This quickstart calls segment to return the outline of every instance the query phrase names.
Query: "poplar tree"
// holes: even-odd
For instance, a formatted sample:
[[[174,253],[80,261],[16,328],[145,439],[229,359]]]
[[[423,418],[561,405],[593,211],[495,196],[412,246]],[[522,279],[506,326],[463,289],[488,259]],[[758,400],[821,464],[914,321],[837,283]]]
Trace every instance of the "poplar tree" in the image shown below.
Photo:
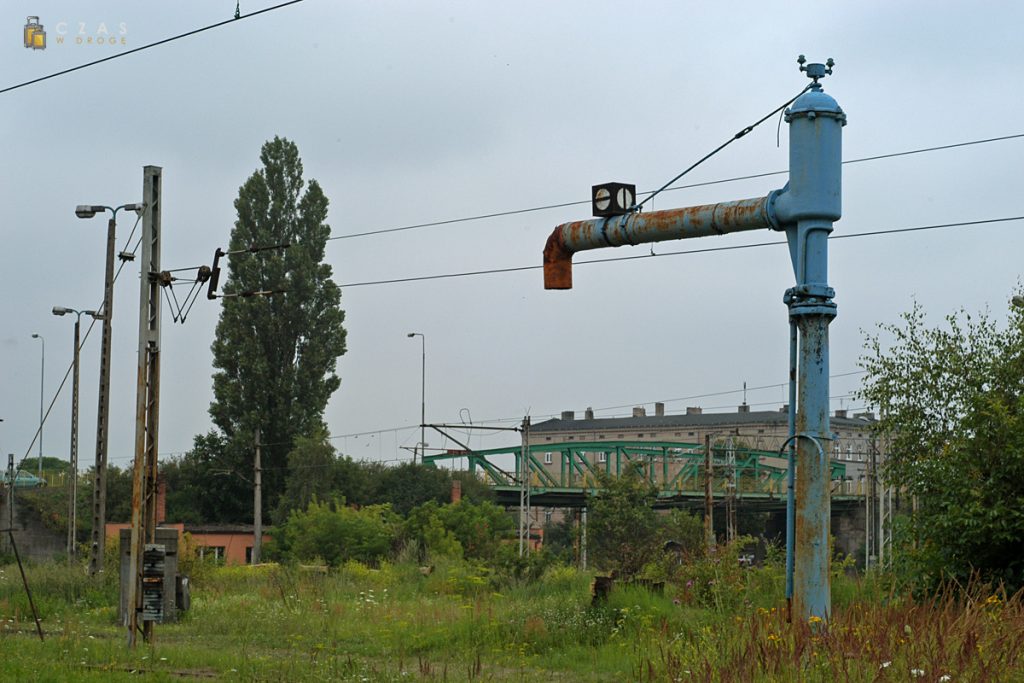
[[[222,507],[222,516],[251,516],[253,460],[255,437],[258,429],[262,446],[263,498],[265,510],[273,509],[285,486],[288,457],[298,438],[327,430],[322,417],[328,400],[341,383],[335,372],[337,358],[346,352],[346,337],[340,287],[331,279],[332,267],[323,261],[330,229],[327,223],[328,200],[316,180],[305,182],[297,145],[287,139],[276,137],[262,146],[260,157],[262,164],[243,184],[234,203],[237,215],[228,251],[275,247],[226,257],[228,274],[223,286],[223,306],[212,346],[214,399],[208,412],[224,437],[224,451],[219,459],[233,475],[218,481],[220,496],[236,499]],[[278,292],[269,296],[248,294],[269,291]]]

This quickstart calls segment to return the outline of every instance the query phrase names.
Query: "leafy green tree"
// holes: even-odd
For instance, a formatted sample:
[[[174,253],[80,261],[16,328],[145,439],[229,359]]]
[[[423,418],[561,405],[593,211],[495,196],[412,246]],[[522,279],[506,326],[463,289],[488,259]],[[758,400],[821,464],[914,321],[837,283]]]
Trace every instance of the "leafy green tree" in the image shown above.
[[[440,511],[441,507],[436,501],[429,501],[410,510],[403,526],[403,538],[406,543],[414,543],[419,552],[417,557],[421,561],[425,561],[430,557],[442,556],[446,557],[463,558],[462,546],[451,530],[447,528],[442,520]]]
[[[174,522],[240,522],[253,520],[253,463],[251,457],[227,458],[226,454],[231,446],[222,434],[212,432],[195,436],[192,449],[179,459],[165,461],[161,470],[167,493],[167,520]]]
[[[229,469],[250,471],[256,431],[261,431],[262,465],[269,475],[263,479],[264,502],[271,510],[284,490],[287,459],[297,436],[310,436],[324,427],[322,415],[328,400],[341,382],[335,373],[336,359],[346,351],[340,288],[332,279],[332,267],[324,262],[325,245],[331,231],[326,221],[329,202],[315,179],[306,184],[296,144],[277,137],[263,145],[260,156],[262,165],[241,187],[235,203],[237,217],[228,248],[232,251],[283,245],[279,248],[235,255],[226,260],[229,271],[223,287],[223,306],[212,349],[215,372],[213,378],[214,400],[210,407],[211,418],[227,439],[220,463]],[[285,292],[271,296],[230,296],[269,290]],[[224,492],[237,497],[242,486],[229,486]]]
[[[445,527],[451,531],[462,547],[465,557],[487,561],[493,560],[503,541],[511,538],[513,523],[512,517],[502,507],[486,502],[476,504],[468,501],[455,504],[446,505],[441,508],[441,518]]]
[[[281,529],[282,545],[286,553],[295,559],[302,561],[321,559],[331,566],[337,566],[349,560],[355,560],[368,564],[376,564],[391,551],[399,529],[400,519],[385,505],[368,506],[360,509],[346,506],[339,502],[326,503],[313,500],[305,510],[294,511]]]
[[[406,463],[398,466],[383,469],[377,481],[375,500],[384,503],[390,503],[397,514],[406,515],[412,508],[432,500],[441,504],[451,500],[451,476],[447,471],[428,465]]]
[[[325,431],[319,430],[315,435],[308,437],[297,437],[295,447],[288,455],[288,474],[284,493],[281,497],[275,515],[278,523],[284,522],[293,510],[305,510],[314,499],[327,500],[337,491],[337,476],[338,464],[335,449],[329,442]]]
[[[589,508],[587,536],[590,555],[596,565],[606,570],[614,570],[624,576],[635,576],[646,564],[657,556],[660,539],[660,523],[653,508],[657,495],[657,489],[643,478],[638,469],[631,469],[616,477],[601,472],[599,476],[600,492],[593,498]]]
[[[884,475],[889,484],[917,498],[918,506],[909,519],[910,533],[900,554],[916,577],[929,584],[951,577],[962,581],[977,571],[984,580],[1002,581],[1012,588],[1024,586],[1024,420],[1024,312],[1011,308],[1009,325],[1001,329],[987,313],[972,316],[963,311],[947,316],[944,326],[928,327],[922,307],[915,305],[899,324],[880,325],[880,332],[868,336],[861,363],[867,373],[860,396],[879,408],[881,416],[876,427],[885,449]]]

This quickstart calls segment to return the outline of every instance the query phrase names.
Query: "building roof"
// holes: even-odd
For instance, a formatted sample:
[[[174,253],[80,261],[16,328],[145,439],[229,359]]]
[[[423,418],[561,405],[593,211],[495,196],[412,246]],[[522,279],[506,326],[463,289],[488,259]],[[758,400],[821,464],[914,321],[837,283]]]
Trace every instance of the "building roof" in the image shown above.
[[[582,419],[564,419],[554,418],[530,426],[532,433],[570,432],[613,430],[659,430],[677,428],[737,427],[748,425],[777,424],[785,428],[789,422],[787,412],[773,411],[683,414],[656,416],[623,417]],[[858,417],[848,418],[830,417],[830,423],[833,428],[862,428],[871,424],[874,420]]]

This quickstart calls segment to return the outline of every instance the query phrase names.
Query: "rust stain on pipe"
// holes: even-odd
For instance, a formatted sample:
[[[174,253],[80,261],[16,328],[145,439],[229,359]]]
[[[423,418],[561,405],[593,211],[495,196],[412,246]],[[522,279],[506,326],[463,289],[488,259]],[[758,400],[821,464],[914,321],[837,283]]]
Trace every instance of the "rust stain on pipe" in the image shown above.
[[[563,233],[560,226],[549,236],[543,252],[543,262],[544,284],[545,289],[572,289],[572,252],[566,248]]]
[[[705,236],[771,227],[768,211],[768,197],[749,199],[639,214],[576,221],[559,225],[547,240],[543,254],[545,289],[572,289],[572,255],[577,251]]]

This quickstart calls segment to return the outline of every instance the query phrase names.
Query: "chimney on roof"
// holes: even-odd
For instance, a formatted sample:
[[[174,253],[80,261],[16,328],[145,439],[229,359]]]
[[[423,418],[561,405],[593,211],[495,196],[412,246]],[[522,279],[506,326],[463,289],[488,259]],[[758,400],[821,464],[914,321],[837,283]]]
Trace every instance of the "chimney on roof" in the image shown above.
[[[646,417],[646,410],[643,406],[639,406],[633,408],[632,416],[635,418],[640,417]]]
[[[787,413],[789,410],[789,405],[787,404],[783,404],[781,408],[779,410],[780,413]]]
[[[686,409],[686,415],[702,415],[702,408],[698,406],[688,406]]]
[[[593,420],[594,418],[594,412],[592,407],[588,407],[585,411],[585,419],[588,420]]]
[[[665,416],[665,404],[662,402],[655,402],[655,415],[661,417]]]
[[[561,414],[561,419],[564,421],[570,421],[574,420],[574,411],[563,411]]]
[[[738,406],[738,413],[748,413],[750,412],[750,408],[749,404],[745,403],[744,403]]]
[[[834,416],[837,418],[847,418],[847,410],[845,409],[837,409]]]

